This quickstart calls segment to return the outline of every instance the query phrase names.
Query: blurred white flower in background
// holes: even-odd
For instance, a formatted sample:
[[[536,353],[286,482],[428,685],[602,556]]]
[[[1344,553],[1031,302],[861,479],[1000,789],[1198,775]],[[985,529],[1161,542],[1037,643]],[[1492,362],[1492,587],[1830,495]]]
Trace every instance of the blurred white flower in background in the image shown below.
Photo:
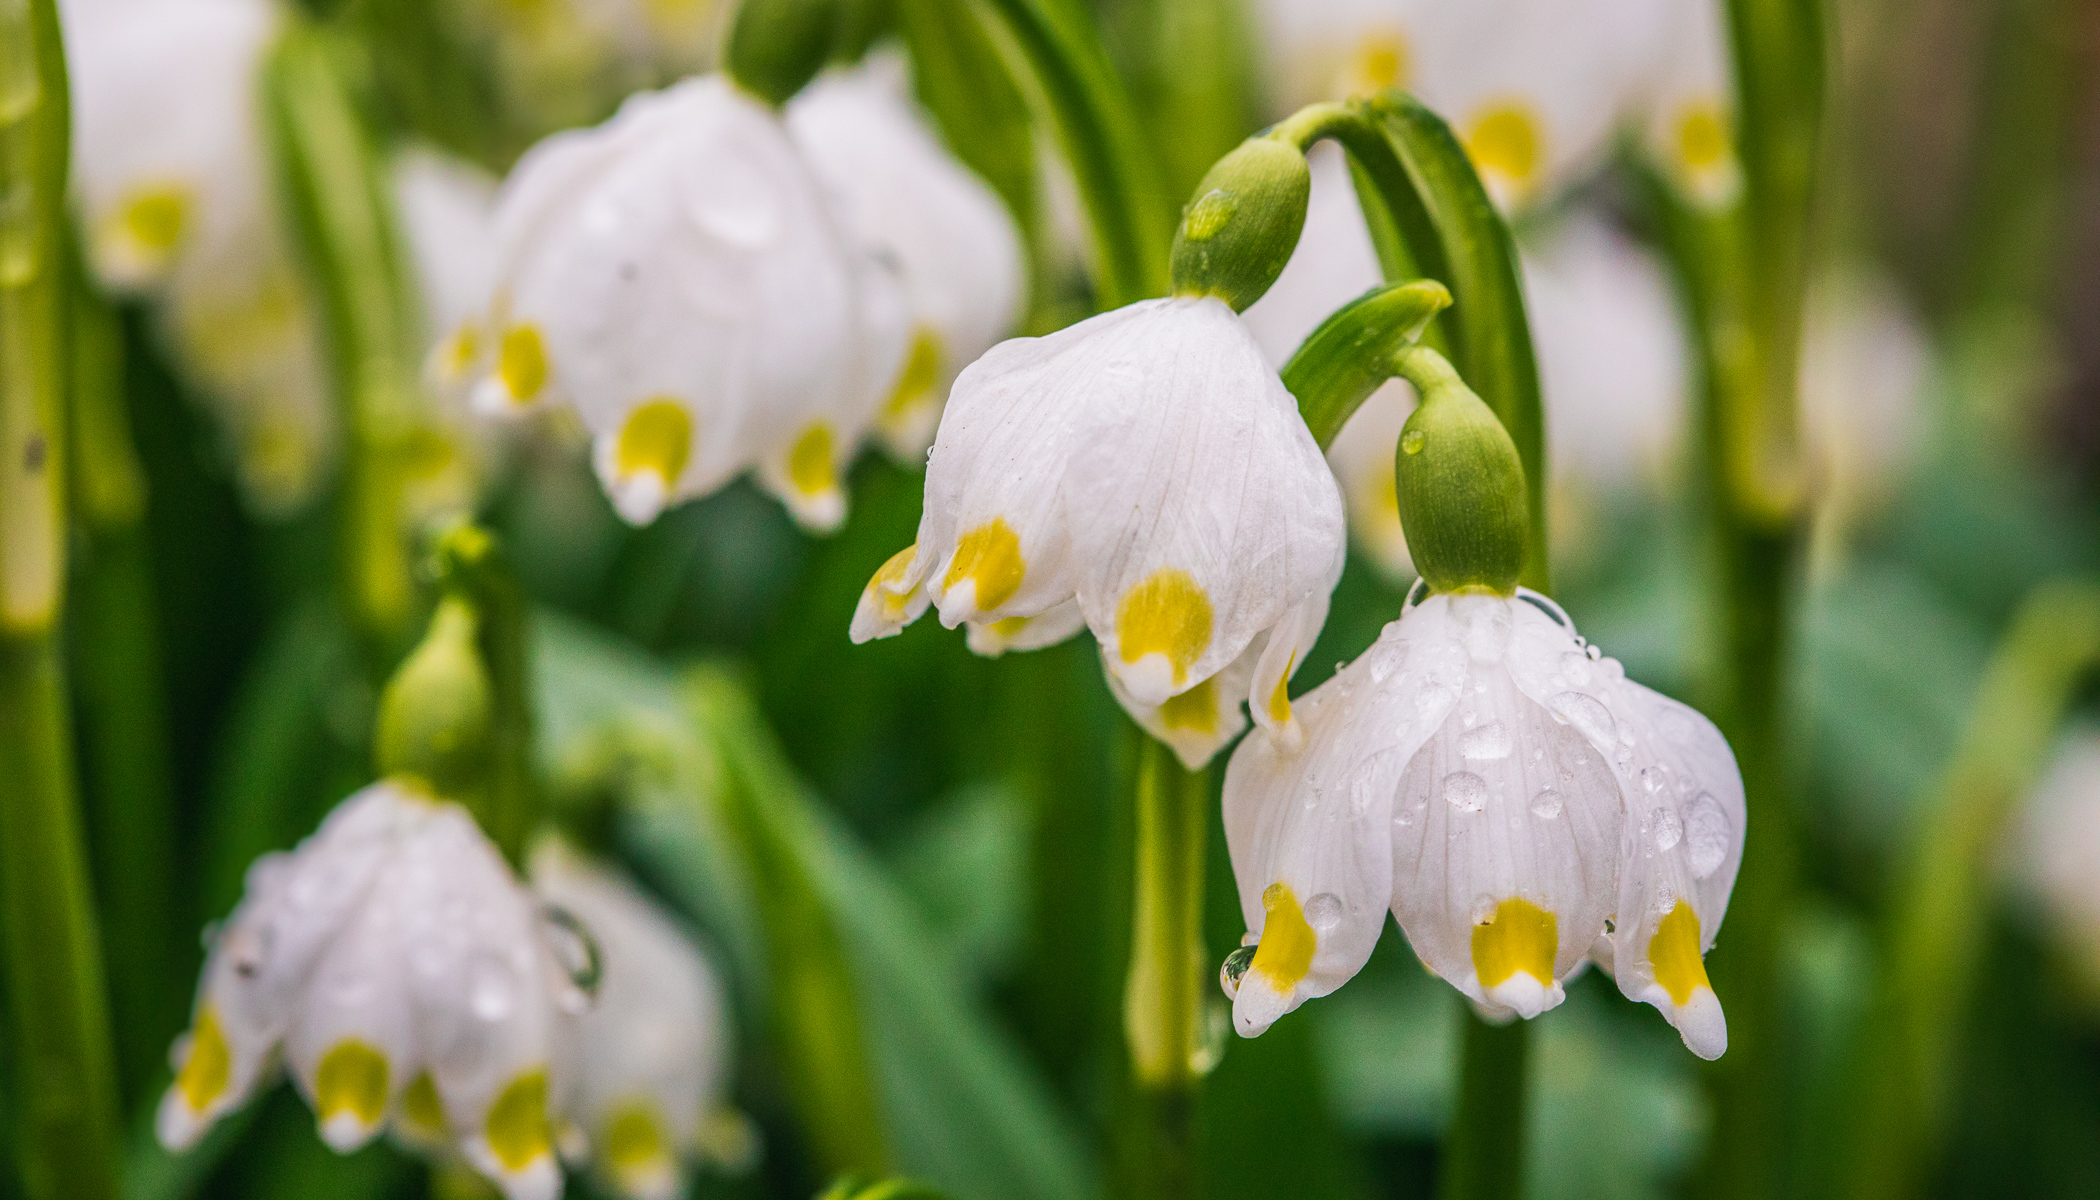
[[[1292,399],[1237,314],[1216,298],[1175,297],[1137,302],[1044,337],[1005,341],[965,370],[957,381],[930,457],[922,519],[915,543],[886,563],[868,583],[851,625],[855,642],[893,635],[935,604],[945,625],[971,624],[973,649],[1044,644],[1088,627],[1094,632],[1117,699],[1194,768],[1244,728],[1239,702],[1249,700],[1263,725],[1290,725],[1287,681],[1317,637],[1343,556],[1343,509],[1334,481]],[[1057,636],[1032,637],[1037,621]]]
[[[903,60],[879,55],[858,68],[829,72],[796,97],[786,109],[789,129],[838,203],[847,228],[863,247],[892,264],[903,286],[912,328],[903,367],[877,416],[877,431],[898,460],[914,466],[923,462],[955,375],[1014,329],[1024,298],[1025,272],[1020,233],[999,196],[948,152],[910,99]]]
[[[341,802],[317,831],[290,852],[265,856],[250,867],[243,899],[216,936],[203,975],[191,1028],[175,1047],[176,1077],[158,1108],[158,1137],[169,1149],[184,1149],[286,1067],[316,1114],[323,1139],[338,1152],[352,1152],[389,1126],[407,1142],[443,1154],[457,1153],[516,1200],[552,1200],[562,1189],[551,1135],[570,1067],[563,1054],[573,1034],[566,1027],[587,1001],[534,901],[464,809],[394,781],[380,781]]]
[[[631,523],[647,523],[669,504],[706,494],[748,469],[807,527],[829,531],[846,513],[840,476],[891,390],[905,354],[906,304],[893,273],[851,243],[780,117],[718,76],[631,97],[605,125],[550,137],[526,156],[505,184],[497,210],[498,276],[482,327],[489,332],[473,403],[485,413],[516,412],[552,399],[572,405],[594,438],[594,464],[615,508]]]
[[[1823,572],[1843,557],[1854,532],[1889,500],[1923,449],[1929,416],[1924,393],[1931,379],[1932,347],[1927,333],[1894,281],[1862,265],[1830,268],[1812,284],[1807,303],[1800,378],[1802,438],[1810,456],[1816,499],[1811,551],[1812,567]]]
[[[266,515],[283,515],[311,498],[326,477],[337,439],[335,414],[328,396],[315,306],[292,255],[261,128],[259,71],[279,26],[280,11],[267,0],[66,0],[63,9],[73,106],[73,178],[87,259],[104,288],[156,301],[160,327],[177,363],[212,407],[251,505]]]
[[[589,1163],[616,1194],[640,1200],[670,1200],[685,1193],[682,1164],[707,1155],[729,1156],[728,1166],[746,1166],[756,1144],[748,1123],[725,1104],[733,1045],[725,999],[712,969],[673,917],[607,864],[591,860],[553,836],[535,846],[530,865],[532,888],[543,900],[580,921],[595,943],[601,968],[594,1005],[576,1021],[576,1085],[573,1117],[587,1141]]]
[[[1514,596],[1434,594],[1405,610],[1367,652],[1301,700],[1302,746],[1256,732],[1233,753],[1224,788],[1225,828],[1251,943],[1228,960],[1224,978],[1241,1034],[1254,1037],[1306,999],[1332,993],[1364,966],[1390,909],[1420,960],[1492,1017],[1532,1017],[1561,1003],[1563,982],[1593,960],[1612,972],[1624,994],[1662,1010],[1694,1053],[1711,1060],[1726,1049],[1726,1024],[1702,963],[1718,932],[1740,859],[1745,825],[1744,793],[1733,755],[1717,730],[1698,712],[1626,679],[1620,664],[1588,647],[1551,601],[1524,590]]]
[[[2028,798],[2007,855],[2013,882],[2040,911],[2090,999],[2100,1000],[2100,731],[2088,726],[2066,731],[2049,766]]]
[[[1645,88],[1635,101],[1641,113],[1641,144],[1647,154],[1680,193],[1703,207],[1719,207],[1733,202],[1741,192],[1741,171],[1735,151],[1732,74],[1724,8],[1720,3],[1650,0],[1662,23],[1654,61],[1641,78]]]

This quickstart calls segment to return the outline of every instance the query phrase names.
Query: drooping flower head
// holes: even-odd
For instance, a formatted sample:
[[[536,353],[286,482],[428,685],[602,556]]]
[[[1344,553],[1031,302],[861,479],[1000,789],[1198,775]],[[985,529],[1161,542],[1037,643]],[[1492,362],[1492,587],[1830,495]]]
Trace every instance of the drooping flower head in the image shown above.
[[[907,96],[901,61],[878,57],[858,68],[822,76],[787,106],[787,123],[818,175],[837,200],[849,231],[859,244],[894,265],[903,288],[912,328],[904,365],[877,416],[876,430],[898,459],[916,465],[924,458],[955,375],[1011,330],[1019,315],[1025,280],[1019,232],[996,192],[962,166],[940,143]]]
[[[1234,754],[1225,785],[1226,828],[1248,928],[1260,942],[1236,962],[1235,1022],[1250,1037],[1299,1004],[1341,986],[1366,962],[1390,908],[1421,961],[1491,1014],[1535,1016],[1561,1002],[1563,982],[1590,959],[1611,971],[1625,995],[1660,1008],[1696,1053],[1711,1059],[1726,1049],[1725,1022],[1701,961],[1717,932],[1740,859],[1746,817],[1740,777],[1724,739],[1697,712],[1626,679],[1618,663],[1585,644],[1558,608],[1533,592],[1512,595],[1435,593],[1410,606],[1369,651],[1298,703],[1306,741],[1297,751],[1257,733]]]
[[[525,157],[504,187],[497,214],[498,263],[484,372],[473,392],[482,411],[510,412],[554,398],[572,405],[594,437],[594,464],[616,508],[629,522],[646,523],[670,503],[707,493],[748,469],[806,525],[829,530],[844,518],[845,499],[838,477],[896,377],[904,343],[904,307],[896,284],[881,266],[851,247],[779,115],[722,77],[705,77],[630,98],[605,125],[548,138]]]
[[[583,1000],[536,905],[465,810],[399,781],[381,781],[346,799],[312,835],[291,852],[266,856],[251,867],[243,900],[216,936],[202,977],[191,1029],[176,1045],[177,1074],[157,1113],[159,1139],[172,1150],[190,1147],[221,1117],[286,1068],[317,1115],[322,1137],[338,1152],[352,1151],[389,1127],[411,1143],[456,1151],[515,1200],[555,1197],[562,1188],[550,1124],[567,1074],[564,1027]]]
[[[616,1194],[640,1200],[670,1200],[684,1193],[681,1165],[707,1149],[711,1130],[737,1120],[723,1102],[732,1057],[725,1001],[711,968],[672,918],[617,873],[550,837],[536,846],[531,863],[532,888],[541,898],[580,921],[594,939],[601,968],[593,1006],[577,1020],[575,1117],[588,1144],[591,1165]]]

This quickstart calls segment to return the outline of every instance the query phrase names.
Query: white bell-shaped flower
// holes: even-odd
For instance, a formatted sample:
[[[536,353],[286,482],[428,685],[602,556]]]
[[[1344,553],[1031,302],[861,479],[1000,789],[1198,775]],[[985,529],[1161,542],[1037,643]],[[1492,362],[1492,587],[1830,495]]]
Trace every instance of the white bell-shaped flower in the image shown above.
[[[862,246],[895,265],[909,310],[911,337],[904,363],[877,416],[876,431],[900,462],[922,463],[956,374],[1014,328],[1023,300],[1025,273],[1019,230],[997,194],[946,151],[908,97],[901,60],[876,57],[860,68],[824,75],[795,98],[787,108],[788,125],[823,182],[836,197],[848,227]]]
[[[1733,202],[1742,190],[1742,175],[1734,141],[1734,94],[1725,5],[1717,3],[1680,3],[1652,0],[1661,33],[1653,45],[1657,58],[1645,74],[1649,90],[1636,101],[1647,108],[1641,140],[1648,154],[1679,192],[1702,206],[1717,207]]]
[[[1312,176],[1307,218],[1300,239],[1278,281],[1242,316],[1272,362],[1280,369],[1327,316],[1385,280],[1340,146],[1323,141],[1307,154]],[[1400,431],[1415,402],[1411,386],[1396,378],[1379,388],[1348,420],[1329,447],[1327,455],[1346,501],[1350,533],[1356,548],[1392,581],[1412,580],[1414,571],[1400,522],[1393,463]]]
[[[175,1048],[176,1078],[158,1108],[158,1137],[170,1149],[188,1148],[218,1119],[286,1067],[317,1115],[323,1140],[341,1153],[357,1149],[390,1125],[410,1141],[451,1147],[516,1200],[551,1200],[562,1188],[549,1122],[567,1066],[560,1056],[577,993],[538,907],[464,809],[384,780],[348,798],[295,850],[261,858],[250,870],[244,898],[217,935],[204,970],[191,1028]]]
[[[589,860],[555,837],[537,845],[529,863],[533,890],[546,902],[579,921],[595,942],[600,970],[594,1005],[578,1019],[574,1116],[587,1140],[594,1169],[616,1194],[640,1200],[670,1200],[684,1194],[682,1162],[700,1153],[709,1122],[720,1122],[732,1048],[724,998],[710,966],[673,918],[612,868]]]
[[[486,326],[491,333],[490,367],[473,389],[474,402],[482,411],[509,412],[555,397],[572,404],[594,438],[594,462],[615,507],[629,522],[646,523],[670,503],[707,493],[749,468],[807,526],[829,530],[844,518],[845,498],[838,477],[891,387],[903,354],[905,311],[894,278],[847,242],[803,157],[777,115],[718,76],[632,97],[602,126],[548,138],[525,157],[506,184],[497,209],[498,276]]]
[[[1225,824],[1245,916],[1257,945],[1228,964],[1237,1027],[1251,1037],[1306,999],[1327,994],[1351,978],[1371,954],[1389,906],[1421,961],[1492,1015],[1535,1016],[1561,1002],[1563,982],[1602,946],[1622,992],[1661,1009],[1696,1053],[1712,1059],[1726,1048],[1725,1021],[1703,970],[1740,861],[1745,815],[1741,779],[1728,747],[1714,727],[1694,711],[1625,679],[1618,663],[1588,648],[1549,600],[1521,591],[1515,596],[1437,594],[1409,607],[1370,650],[1299,702],[1303,746],[1256,734],[1235,751],[1224,786]]]
[[[1191,722],[1199,739],[1176,742],[1185,761],[1201,762],[1230,736],[1222,716],[1248,697],[1260,722],[1288,725],[1288,701],[1272,704],[1316,637],[1343,552],[1342,507],[1335,483],[1289,394],[1236,314],[1214,297],[1139,301],[1043,338],[1013,339],[996,347],[959,376],[930,456],[923,517],[914,546],[890,559],[869,583],[852,623],[855,641],[894,634],[933,603],[946,626],[969,624],[1006,643],[1029,637],[1028,621],[1075,633],[1072,608],[1094,634],[1119,697],[1141,718]],[[1255,659],[1245,685],[1226,670],[1251,652]]]

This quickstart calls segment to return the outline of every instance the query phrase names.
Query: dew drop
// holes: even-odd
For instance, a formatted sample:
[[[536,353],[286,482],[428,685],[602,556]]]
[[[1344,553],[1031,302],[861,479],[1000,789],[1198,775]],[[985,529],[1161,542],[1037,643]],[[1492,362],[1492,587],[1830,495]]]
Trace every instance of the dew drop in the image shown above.
[[[496,961],[485,958],[474,965],[469,978],[467,998],[470,1011],[479,1019],[490,1022],[500,1021],[511,1015],[515,1000],[513,978],[508,968]]]
[[[1458,744],[1461,755],[1468,760],[1497,760],[1506,758],[1511,754],[1513,742],[1509,729],[1499,722],[1492,722],[1467,731],[1461,736]]]
[[[1257,945],[1244,945],[1229,954],[1223,962],[1220,972],[1220,986],[1228,999],[1236,999],[1242,978],[1251,965],[1257,950]]]
[[[1402,450],[1409,455],[1420,454],[1427,437],[1421,429],[1412,429],[1405,432],[1400,443]]]
[[[1559,817],[1565,808],[1565,800],[1561,792],[1551,787],[1541,789],[1533,798],[1530,808],[1533,814],[1540,819],[1549,820]]]
[[[1711,876],[1726,859],[1731,844],[1731,832],[1727,815],[1712,794],[1701,791],[1686,805],[1685,832],[1689,862],[1694,877],[1702,880]]]
[[[1603,704],[1594,697],[1580,691],[1568,691],[1557,694],[1548,701],[1548,708],[1562,721],[1573,726],[1594,744],[1607,745],[1616,739],[1616,728],[1612,717]]]
[[[1488,795],[1488,786],[1484,778],[1470,771],[1457,771],[1449,774],[1444,778],[1442,786],[1444,799],[1453,807],[1463,812],[1480,812]]]
[[[1668,851],[1677,846],[1683,837],[1684,831],[1682,822],[1674,810],[1667,807],[1658,807],[1652,812],[1651,823],[1655,845],[1659,851]]]
[[[1304,906],[1304,916],[1309,926],[1315,930],[1323,932],[1333,929],[1340,923],[1343,915],[1343,906],[1339,897],[1333,893],[1323,892],[1311,897]]]
[[[1562,656],[1559,664],[1561,672],[1571,686],[1581,686],[1590,682],[1591,674],[1590,659],[1581,651],[1567,651]]]

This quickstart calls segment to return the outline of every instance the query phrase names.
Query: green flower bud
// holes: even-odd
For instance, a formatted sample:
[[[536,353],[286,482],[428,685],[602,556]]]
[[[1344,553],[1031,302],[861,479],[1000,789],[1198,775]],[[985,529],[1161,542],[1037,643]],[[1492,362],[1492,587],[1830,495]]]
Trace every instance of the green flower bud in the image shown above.
[[[1481,588],[1502,595],[1514,594],[1525,562],[1528,514],[1527,489],[1521,460],[1512,440],[1496,416],[1435,350],[1417,346],[1403,351],[1396,359],[1397,372],[1414,384],[1422,400],[1403,427],[1396,455],[1396,488],[1399,513],[1410,553],[1422,577],[1436,593]]]
[[[376,741],[377,768],[383,777],[411,777],[441,796],[464,799],[479,791],[490,770],[493,697],[489,678],[476,644],[478,621],[471,606],[462,598],[450,595],[441,600],[425,637],[387,684],[379,705]]]
[[[1272,286],[1295,248],[1306,218],[1311,182],[1310,170],[1302,151],[1285,142],[1259,136],[1245,142],[1210,168],[1185,209],[1172,246],[1171,265],[1174,292],[1178,295],[1210,295],[1222,299],[1236,311],[1245,311]]]
[[[746,0],[740,5],[729,34],[725,54],[725,70],[738,85],[777,108],[783,106],[818,74],[831,55],[842,21],[840,0]]]

